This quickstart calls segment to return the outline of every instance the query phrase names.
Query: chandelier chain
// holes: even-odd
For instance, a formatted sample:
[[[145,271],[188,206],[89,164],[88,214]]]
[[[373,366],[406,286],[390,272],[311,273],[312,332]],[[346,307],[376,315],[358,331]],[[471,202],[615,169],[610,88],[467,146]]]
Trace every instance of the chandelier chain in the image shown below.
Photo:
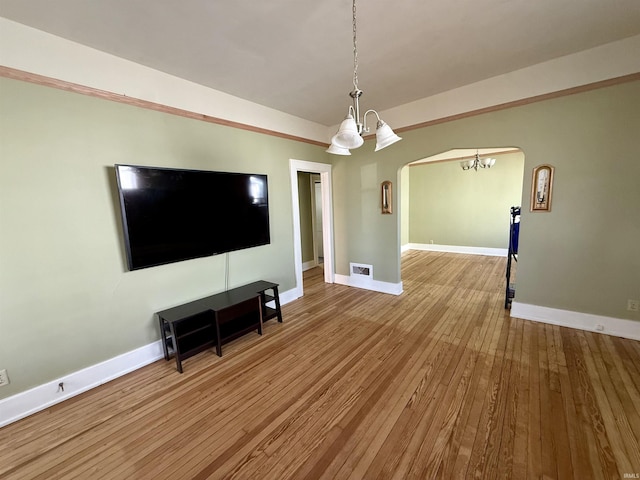
[[[356,4],[355,0],[353,0],[353,9],[352,7],[353,15],[353,52],[354,64],[353,83],[354,89],[358,91],[358,78],[357,74],[358,66],[357,43],[356,26]]]
[[[363,134],[369,132],[367,125],[367,115],[374,114],[377,120],[376,127],[376,145],[375,152],[401,140],[391,129],[388,125],[383,122],[377,112],[372,109],[366,110],[362,117],[360,113],[359,99],[363,92],[358,87],[358,65],[357,40],[356,0],[352,0],[353,57],[353,84],[354,90],[348,93],[354,103],[349,108],[347,115],[342,122],[337,133],[332,137],[331,144],[327,152],[332,154],[341,155],[350,155],[350,149],[357,148],[363,145],[364,141]]]

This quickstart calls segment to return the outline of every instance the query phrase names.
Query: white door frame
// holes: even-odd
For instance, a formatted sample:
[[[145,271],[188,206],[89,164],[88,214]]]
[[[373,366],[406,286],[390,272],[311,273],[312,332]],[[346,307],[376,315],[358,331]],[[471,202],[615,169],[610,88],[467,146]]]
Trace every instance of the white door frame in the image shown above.
[[[321,189],[321,182],[317,182],[316,179],[315,174],[311,174],[309,177],[310,182],[311,200],[312,224],[312,235],[313,245],[314,265],[316,266],[320,265],[319,258],[319,243],[321,246],[322,241],[316,237],[318,223],[322,224],[321,219],[319,223],[317,216],[317,209],[322,210],[322,198],[320,195],[320,202],[316,202],[316,184],[319,183]],[[322,235],[324,235],[324,230],[322,230]],[[322,196],[321,190],[320,192]]]
[[[326,283],[334,283],[333,225],[331,165],[327,164],[290,159],[290,172],[291,180],[294,245],[294,262],[296,281],[296,296],[300,298],[303,294],[301,238],[298,179],[298,172],[320,173],[321,183],[323,231],[324,265],[324,279]]]

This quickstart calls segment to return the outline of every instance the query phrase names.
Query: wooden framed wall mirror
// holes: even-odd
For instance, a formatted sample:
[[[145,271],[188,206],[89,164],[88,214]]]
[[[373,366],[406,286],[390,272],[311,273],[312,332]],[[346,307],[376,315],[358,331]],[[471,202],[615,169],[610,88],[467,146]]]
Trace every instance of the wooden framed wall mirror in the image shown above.
[[[553,189],[553,185],[554,167],[550,165],[539,165],[533,169],[531,195],[530,211],[535,212],[549,212],[551,209],[551,204]]]
[[[392,181],[384,181],[381,185],[381,210],[382,214],[392,214]]]

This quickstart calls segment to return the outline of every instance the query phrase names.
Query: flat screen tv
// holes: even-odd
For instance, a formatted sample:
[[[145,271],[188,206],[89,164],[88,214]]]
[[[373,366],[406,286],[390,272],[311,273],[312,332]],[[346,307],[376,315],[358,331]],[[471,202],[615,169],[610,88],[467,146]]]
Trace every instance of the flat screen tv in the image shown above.
[[[129,165],[115,165],[120,203],[126,252],[129,271],[190,259],[224,253],[270,243],[267,175],[165,168]]]

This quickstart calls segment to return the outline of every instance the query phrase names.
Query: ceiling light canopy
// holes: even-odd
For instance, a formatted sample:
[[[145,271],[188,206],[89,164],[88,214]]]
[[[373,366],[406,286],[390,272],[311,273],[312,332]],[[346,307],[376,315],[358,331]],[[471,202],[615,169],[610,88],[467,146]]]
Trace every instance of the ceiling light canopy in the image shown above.
[[[496,160],[495,158],[480,158],[478,151],[474,158],[466,160],[461,161],[460,164],[461,168],[466,171],[467,170],[473,169],[476,171],[480,168],[491,168],[495,164]]]
[[[355,0],[353,0],[353,56],[354,60],[353,83],[354,89],[349,93],[354,104],[349,106],[348,114],[341,124],[336,135],[332,136],[331,145],[327,152],[340,155],[350,155],[349,150],[357,148],[363,145],[364,141],[362,137],[363,133],[367,133],[371,130],[367,125],[367,115],[374,114],[377,120],[376,129],[376,152],[402,139],[381,119],[377,112],[371,109],[366,111],[361,119],[360,112],[359,99],[363,92],[358,87],[358,79],[357,75],[358,63],[356,25],[356,7]]]

